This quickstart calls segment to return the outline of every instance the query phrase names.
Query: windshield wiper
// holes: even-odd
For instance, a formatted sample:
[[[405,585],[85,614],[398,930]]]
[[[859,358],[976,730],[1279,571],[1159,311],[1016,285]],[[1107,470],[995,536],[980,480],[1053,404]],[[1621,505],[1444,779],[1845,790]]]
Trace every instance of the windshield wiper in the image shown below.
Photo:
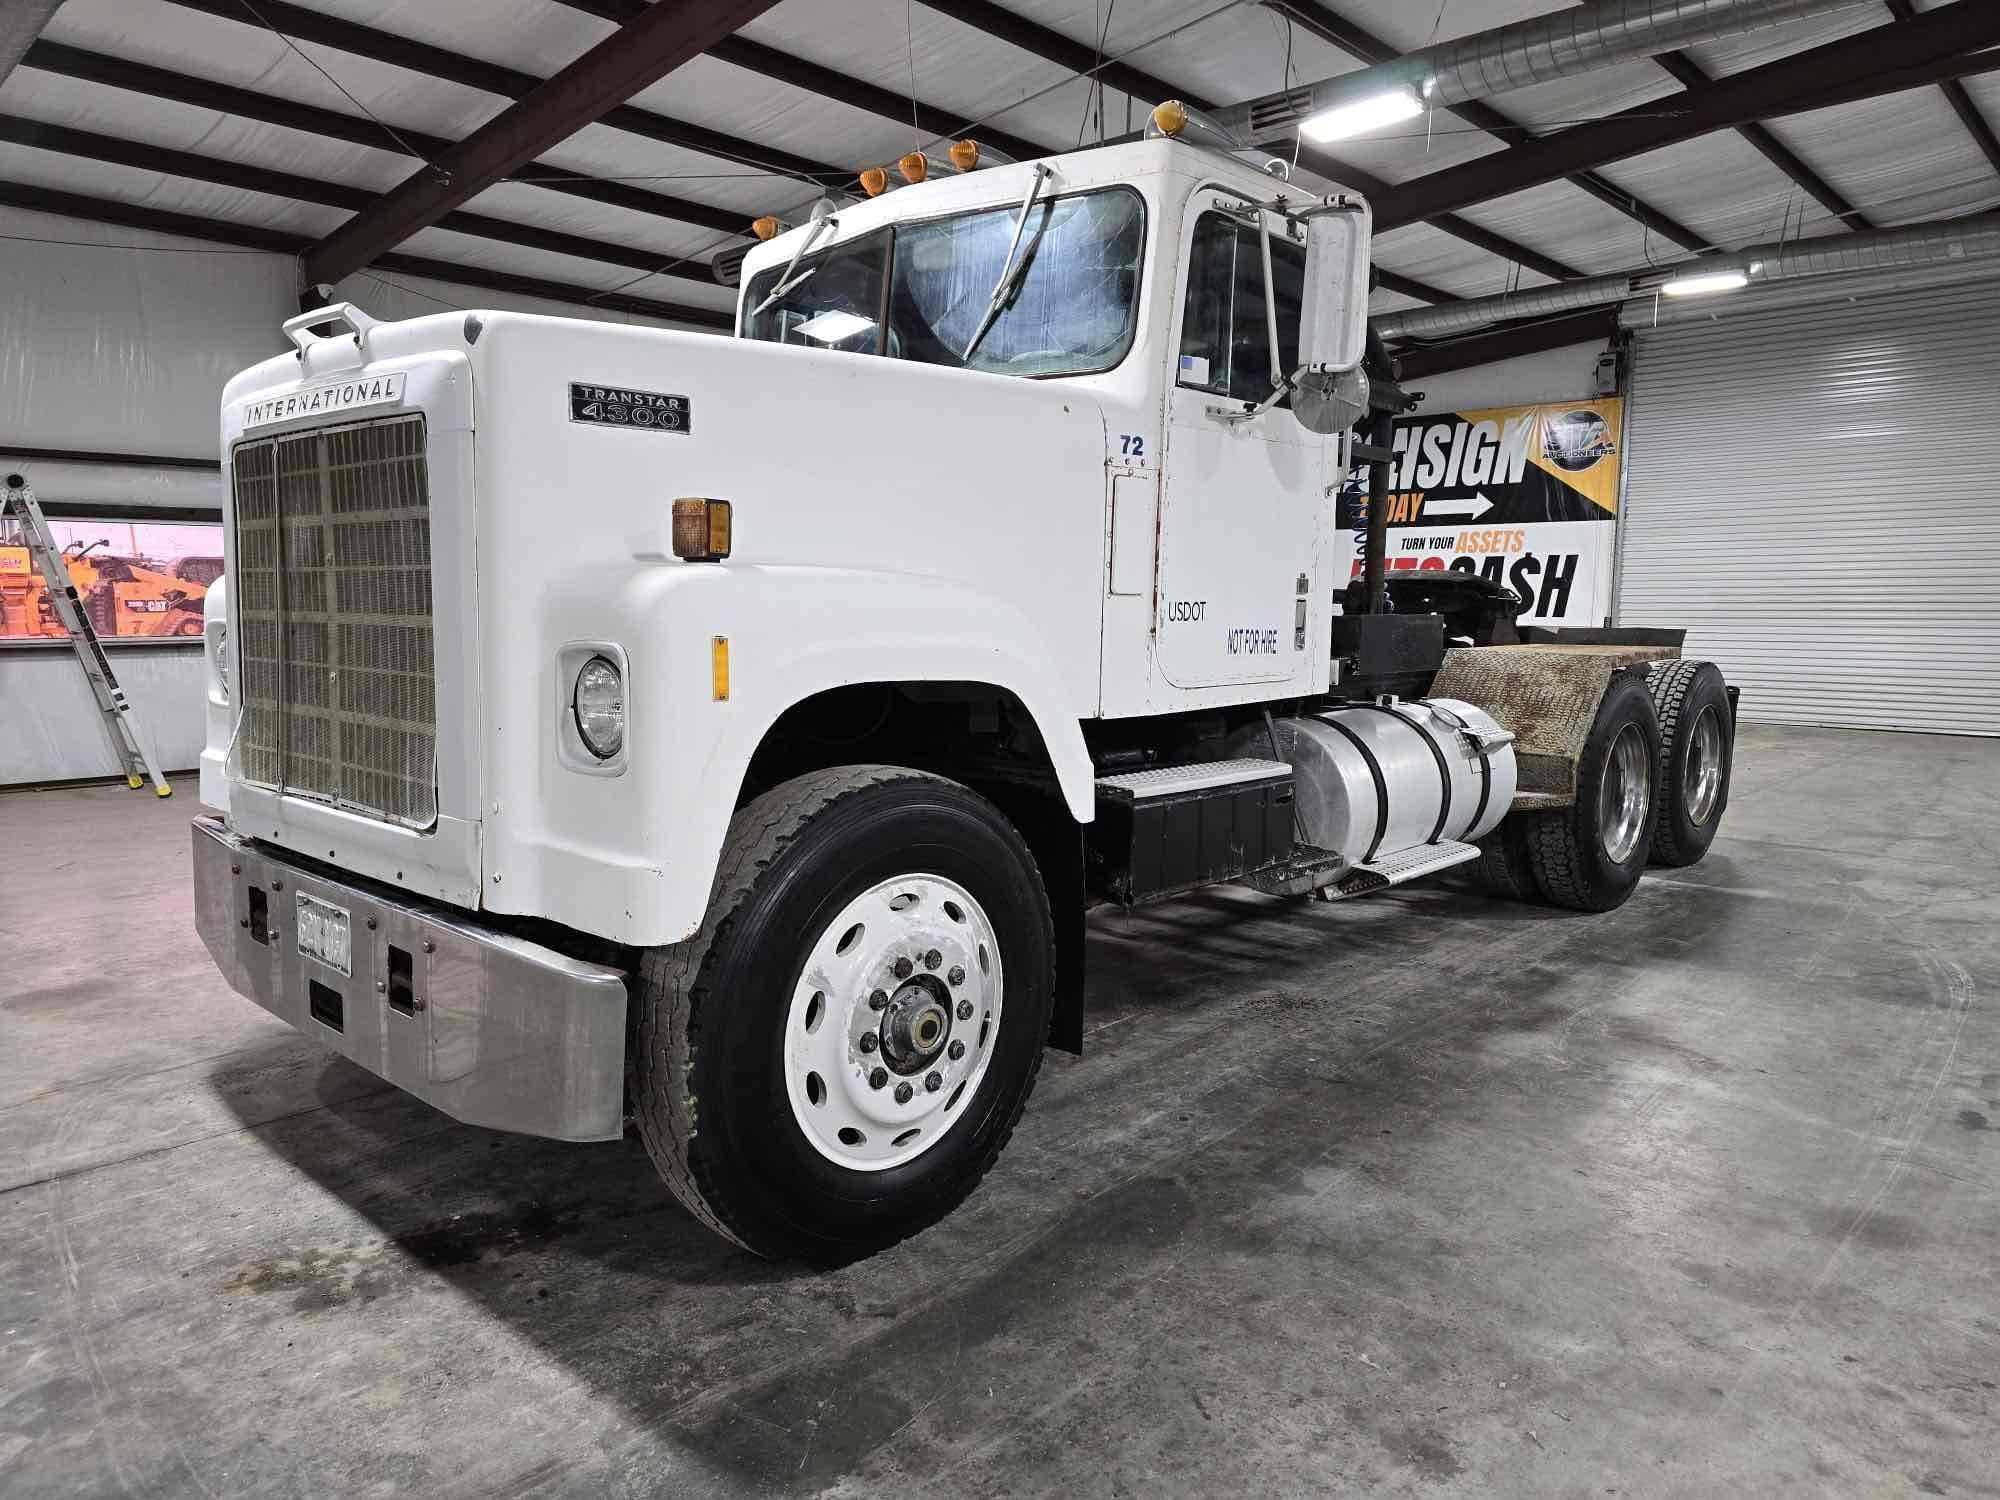
[[[983,315],[961,357],[967,364],[1000,314],[1016,292],[1032,258],[1032,248],[1015,263],[1015,255],[1020,246],[1025,228],[1043,183],[1053,172],[1046,164],[1037,163],[1013,228],[1013,233],[1001,274],[994,287]]]
[[[793,273],[799,262],[818,241],[823,230],[837,227],[837,221],[832,215],[814,219],[812,228],[796,250],[778,284],[752,311],[751,318],[759,316],[784,297],[818,273],[822,266],[816,265],[795,277]]]

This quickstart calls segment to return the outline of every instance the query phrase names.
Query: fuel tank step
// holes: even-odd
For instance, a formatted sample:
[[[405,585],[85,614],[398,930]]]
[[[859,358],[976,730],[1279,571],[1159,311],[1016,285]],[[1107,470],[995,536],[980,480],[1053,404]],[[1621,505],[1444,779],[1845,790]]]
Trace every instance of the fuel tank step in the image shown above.
[[[1320,888],[1322,899],[1337,900],[1368,894],[1479,858],[1479,851],[1475,845],[1447,840],[1405,849],[1369,864],[1357,865],[1332,885]]]

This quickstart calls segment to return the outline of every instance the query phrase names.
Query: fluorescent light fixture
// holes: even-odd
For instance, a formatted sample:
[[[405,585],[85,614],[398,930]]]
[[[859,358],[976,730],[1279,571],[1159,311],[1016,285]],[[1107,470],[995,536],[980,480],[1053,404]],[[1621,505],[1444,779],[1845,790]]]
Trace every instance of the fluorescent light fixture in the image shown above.
[[[1299,126],[1301,133],[1316,142],[1327,143],[1347,138],[1386,125],[1412,118],[1422,113],[1424,105],[1413,90],[1400,88],[1325,110],[1306,118]]]
[[[833,309],[821,313],[797,326],[797,332],[816,341],[830,345],[844,342],[876,326],[875,321],[845,310]]]
[[[1748,275],[1739,269],[1678,277],[1662,284],[1660,290],[1671,297],[1700,295],[1740,289],[1747,285]]]

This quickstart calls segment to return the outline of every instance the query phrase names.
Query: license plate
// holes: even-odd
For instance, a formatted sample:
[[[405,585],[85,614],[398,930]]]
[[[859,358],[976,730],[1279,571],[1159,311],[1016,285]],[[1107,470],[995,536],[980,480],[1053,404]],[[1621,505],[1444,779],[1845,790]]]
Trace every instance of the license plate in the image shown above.
[[[297,897],[296,927],[298,951],[347,977],[351,977],[351,950],[350,917],[348,911],[301,892]]]

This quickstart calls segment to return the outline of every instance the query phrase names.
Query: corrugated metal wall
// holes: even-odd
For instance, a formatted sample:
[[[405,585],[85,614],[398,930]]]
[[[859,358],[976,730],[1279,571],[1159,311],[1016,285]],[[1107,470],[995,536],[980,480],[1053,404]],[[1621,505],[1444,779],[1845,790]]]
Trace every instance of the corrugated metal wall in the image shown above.
[[[1627,419],[1627,474],[1616,607],[1619,624],[1689,626],[1688,654],[1713,658],[1744,691],[1743,717],[1768,721],[2000,735],[2000,285],[1976,286],[1745,316],[1639,335]]]

